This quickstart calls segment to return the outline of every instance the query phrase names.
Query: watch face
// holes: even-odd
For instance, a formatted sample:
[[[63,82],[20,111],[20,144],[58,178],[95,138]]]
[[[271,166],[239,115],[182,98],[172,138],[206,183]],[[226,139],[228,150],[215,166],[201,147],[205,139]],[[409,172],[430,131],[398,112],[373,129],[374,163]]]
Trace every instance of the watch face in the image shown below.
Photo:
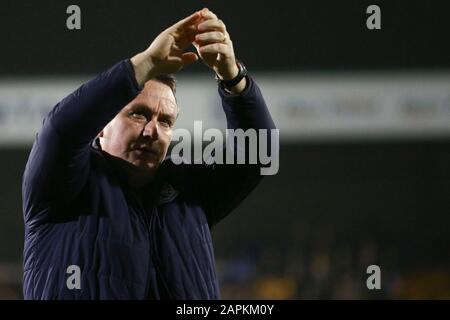
[[[238,62],[240,63],[238,63],[241,69],[245,72],[247,71],[247,70],[244,64],[240,61]]]
[[[244,71],[246,71],[245,65],[239,60],[236,60],[239,70],[239,72],[238,76]]]

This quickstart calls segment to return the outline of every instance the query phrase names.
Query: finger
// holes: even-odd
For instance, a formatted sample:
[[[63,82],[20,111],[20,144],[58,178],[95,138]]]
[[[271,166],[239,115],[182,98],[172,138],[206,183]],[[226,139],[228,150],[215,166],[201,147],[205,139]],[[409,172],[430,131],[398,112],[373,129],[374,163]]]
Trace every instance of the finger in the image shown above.
[[[225,25],[222,20],[218,19],[214,19],[212,20],[207,20],[202,22],[198,24],[197,29],[197,30],[201,32],[206,31],[211,31],[215,30],[224,32],[226,29]]]
[[[185,67],[190,64],[198,60],[198,55],[193,52],[187,52],[182,54],[183,66]]]
[[[217,31],[213,31],[215,32],[207,32],[199,34],[196,35],[195,40],[195,41],[201,45],[203,45],[216,42],[225,42],[226,39],[227,41],[227,37],[225,33]]]
[[[172,33],[173,36],[176,40],[173,45],[173,49],[178,50],[176,51],[181,52],[183,51],[190,46],[195,39],[195,33],[190,34],[186,33]]]
[[[222,54],[227,57],[228,56],[230,52],[229,47],[229,45],[222,43],[212,43],[214,44],[210,44],[203,46],[200,47],[199,50],[202,53]]]
[[[202,17],[199,11],[198,11],[181,20],[174,24],[174,27],[179,28],[187,27],[198,22],[201,18]]]
[[[202,18],[206,20],[211,19],[218,19],[218,18],[213,12],[206,8],[204,8],[204,9],[200,11]]]
[[[173,26],[169,29],[170,34],[179,42],[178,44],[181,50],[184,50],[195,38],[195,36],[197,32],[197,27],[196,22],[198,20],[191,20],[191,22],[183,24],[177,24]],[[188,24],[191,23],[193,24]]]

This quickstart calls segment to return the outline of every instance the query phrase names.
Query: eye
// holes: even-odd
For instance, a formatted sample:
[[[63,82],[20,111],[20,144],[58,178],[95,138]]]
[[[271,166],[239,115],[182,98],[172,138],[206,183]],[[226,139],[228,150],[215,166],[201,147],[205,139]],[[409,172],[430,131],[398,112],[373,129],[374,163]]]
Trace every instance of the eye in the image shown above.
[[[160,119],[159,121],[163,126],[168,128],[172,126],[172,121],[169,119]]]
[[[147,119],[145,115],[139,112],[133,111],[135,112],[131,112],[130,115],[131,118],[139,121],[146,121]]]

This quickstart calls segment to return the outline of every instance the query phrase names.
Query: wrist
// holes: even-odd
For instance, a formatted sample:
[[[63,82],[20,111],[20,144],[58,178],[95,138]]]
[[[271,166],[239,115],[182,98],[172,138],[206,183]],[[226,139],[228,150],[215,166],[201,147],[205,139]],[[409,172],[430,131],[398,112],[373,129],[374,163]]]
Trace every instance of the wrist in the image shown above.
[[[232,67],[225,71],[219,72],[218,71],[217,75],[220,80],[227,81],[235,78],[239,73],[239,69],[236,63],[233,63]]]
[[[233,75],[229,75],[230,79],[224,78],[220,75],[216,74],[216,78],[218,82],[220,87],[221,87],[227,91],[235,93],[239,93],[244,90],[246,86],[246,82],[247,70],[242,62],[238,60],[236,60],[235,66],[237,70]]]
[[[145,53],[146,52],[141,52],[130,59],[132,65],[134,69],[135,75],[136,80],[139,85],[144,86],[146,82],[155,76],[156,74],[155,75],[153,64],[151,60]]]

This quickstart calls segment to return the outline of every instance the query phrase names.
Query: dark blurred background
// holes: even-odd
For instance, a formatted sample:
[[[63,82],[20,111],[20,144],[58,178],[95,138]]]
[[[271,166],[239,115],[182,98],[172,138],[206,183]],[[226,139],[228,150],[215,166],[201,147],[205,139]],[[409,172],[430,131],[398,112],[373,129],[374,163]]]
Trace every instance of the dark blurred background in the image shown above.
[[[421,126],[398,135],[381,134],[365,135],[364,125],[338,139],[333,136],[333,126],[324,134],[314,135],[314,131],[306,138],[290,124],[288,138],[283,138],[284,120],[276,105],[270,105],[282,137],[280,151],[280,170],[277,175],[267,177],[245,202],[213,231],[213,236],[223,298],[296,299],[337,299],[450,298],[450,169],[450,96],[449,1],[439,1],[287,1],[181,1],[15,1],[3,0],[0,5],[0,96],[0,130],[6,118],[9,88],[27,81],[38,82],[42,79],[86,79],[145,48],[159,32],[181,18],[203,7],[208,7],[225,22],[233,40],[236,52],[256,79],[261,78],[269,90],[266,99],[277,101],[276,90],[270,87],[270,79],[284,83],[310,77],[331,77],[337,86],[350,76],[357,85],[359,78],[370,79],[373,75],[404,88],[410,79],[420,84],[422,74],[424,89],[429,79],[434,79],[438,86],[416,91],[416,100],[408,103],[428,115],[427,110],[437,110],[434,104],[427,105],[421,98],[432,99],[434,94],[440,97],[437,129],[432,131],[433,121],[428,122],[427,134],[421,134]],[[23,227],[21,204],[21,177],[33,139],[3,141],[0,147],[0,299],[21,298]],[[368,290],[366,286],[366,267],[372,264],[380,265],[382,274],[382,290]],[[366,9],[372,3],[381,7],[382,30],[371,31],[366,28]],[[82,13],[82,30],[69,31],[65,26],[69,4],[79,5]],[[186,77],[211,77],[210,72],[200,63],[183,72]],[[376,93],[375,106],[383,105],[383,91]],[[2,133],[6,138],[9,134],[5,126]],[[400,80],[391,80],[400,75]]]

